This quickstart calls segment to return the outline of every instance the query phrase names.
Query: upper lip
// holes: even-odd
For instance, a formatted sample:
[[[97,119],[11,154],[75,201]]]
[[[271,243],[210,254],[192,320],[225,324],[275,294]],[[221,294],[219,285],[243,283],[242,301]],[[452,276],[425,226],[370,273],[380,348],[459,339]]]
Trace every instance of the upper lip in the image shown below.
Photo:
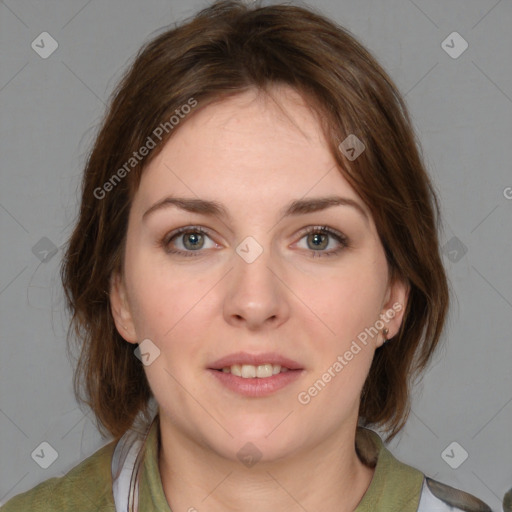
[[[229,367],[236,364],[243,365],[252,365],[257,366],[265,364],[279,365],[291,370],[302,369],[302,367],[298,362],[274,352],[270,352],[257,354],[252,354],[244,352],[237,352],[221,358],[209,365],[209,369],[220,370],[225,367]]]

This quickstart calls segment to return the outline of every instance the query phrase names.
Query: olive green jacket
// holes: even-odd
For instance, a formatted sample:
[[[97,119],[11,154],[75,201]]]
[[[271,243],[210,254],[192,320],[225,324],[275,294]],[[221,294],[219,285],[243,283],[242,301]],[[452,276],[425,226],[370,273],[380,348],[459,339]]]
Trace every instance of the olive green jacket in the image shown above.
[[[403,512],[468,510],[478,512],[491,511],[486,505],[470,495],[429,479],[416,469],[397,460],[385,446],[378,434],[368,429],[358,427],[356,438],[356,445],[359,456],[368,465],[375,467],[375,472],[369,487],[354,512],[399,511]],[[116,443],[111,442],[76,466],[64,476],[47,480],[30,490],[11,499],[1,508],[1,512],[103,512],[116,510],[112,486],[112,458]],[[139,491],[139,512],[171,512],[164,493],[159,473],[158,460],[159,435],[158,422],[154,422],[149,432],[146,442]],[[201,510],[201,503],[191,504],[191,510],[196,505],[197,510]]]

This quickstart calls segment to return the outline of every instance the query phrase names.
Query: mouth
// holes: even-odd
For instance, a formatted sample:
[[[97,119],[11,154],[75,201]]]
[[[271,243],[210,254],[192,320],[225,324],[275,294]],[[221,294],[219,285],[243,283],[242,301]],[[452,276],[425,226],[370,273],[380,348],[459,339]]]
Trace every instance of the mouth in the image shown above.
[[[220,359],[210,365],[207,369],[223,386],[238,394],[251,397],[263,397],[278,391],[299,378],[305,371],[304,367],[296,361],[275,353],[253,354],[239,352]]]
[[[290,371],[304,369],[300,363],[277,353],[268,353],[253,354],[245,352],[237,352],[221,358],[209,365],[208,369],[210,369],[232,374],[244,378],[267,378],[280,373]]]

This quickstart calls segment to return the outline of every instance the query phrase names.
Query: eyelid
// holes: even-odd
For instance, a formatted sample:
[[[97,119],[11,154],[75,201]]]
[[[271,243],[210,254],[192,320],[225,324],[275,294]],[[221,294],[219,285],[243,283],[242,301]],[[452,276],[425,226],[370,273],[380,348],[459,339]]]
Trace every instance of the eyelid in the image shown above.
[[[189,225],[174,229],[163,237],[163,241],[168,244],[171,240],[179,235],[190,232],[198,232],[202,234],[211,235],[211,230],[202,226],[194,225]]]
[[[304,228],[299,232],[301,237],[308,234],[319,232],[325,232],[332,235],[337,237],[341,240],[348,242],[348,237],[341,232],[329,226],[325,225],[312,225]]]

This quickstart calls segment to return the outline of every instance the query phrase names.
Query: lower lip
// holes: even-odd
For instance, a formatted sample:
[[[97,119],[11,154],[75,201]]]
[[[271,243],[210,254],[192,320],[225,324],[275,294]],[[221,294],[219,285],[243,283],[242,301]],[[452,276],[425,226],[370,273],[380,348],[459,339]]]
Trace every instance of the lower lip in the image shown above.
[[[211,369],[207,370],[219,380],[219,382],[229,389],[239,394],[250,397],[262,397],[270,395],[280,390],[298,379],[305,370],[290,370],[265,378],[244,378],[228,373]]]

